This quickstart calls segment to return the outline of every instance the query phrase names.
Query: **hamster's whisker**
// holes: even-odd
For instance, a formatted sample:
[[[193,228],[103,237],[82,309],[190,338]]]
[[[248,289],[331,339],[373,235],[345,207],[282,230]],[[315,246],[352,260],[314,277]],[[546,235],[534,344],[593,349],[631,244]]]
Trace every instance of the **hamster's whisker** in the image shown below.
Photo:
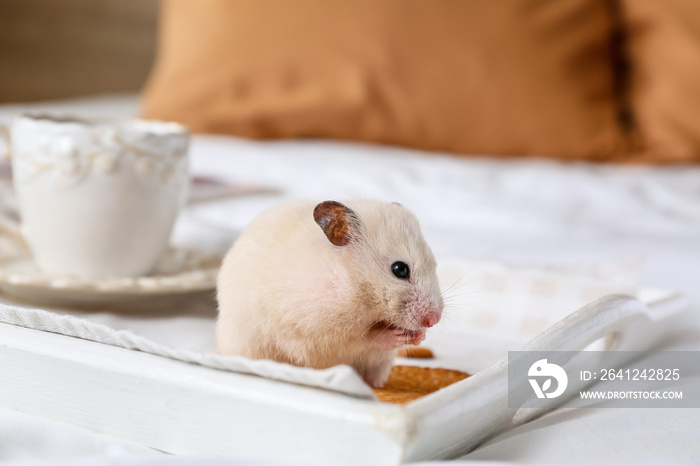
[[[386,330],[388,330],[389,327],[387,326],[385,326],[382,330],[377,337],[381,337]],[[383,321],[380,321],[376,323],[380,323]]]
[[[456,295],[444,298],[443,299],[443,304],[446,306],[452,303],[468,300],[475,302],[481,302],[485,300],[492,300],[496,298],[485,293],[475,292],[473,293],[465,293],[460,295]]]
[[[371,329],[371,327],[365,329],[360,335],[353,339],[347,342],[347,344],[353,344],[367,337],[367,335]],[[349,325],[348,328],[341,337],[342,339],[346,338],[348,334],[352,331],[353,327],[352,325]],[[337,351],[338,357],[342,356],[342,352],[340,348]],[[369,351],[369,347],[368,349],[363,350],[361,354],[363,354]],[[374,325],[381,321],[377,321]]]
[[[444,309],[449,309],[451,313],[453,310],[466,311],[470,311],[489,312],[487,313],[494,312],[493,309],[494,308],[487,305],[483,305],[480,303],[468,303],[460,302],[462,303],[446,305]]]
[[[441,296],[443,296],[453,290],[459,288],[454,288],[457,287],[457,282],[454,283],[446,288],[440,292]],[[462,285],[458,286],[461,287]]]
[[[448,314],[443,314],[443,319],[444,323],[456,328],[461,331],[465,331],[466,330],[462,322],[459,321],[454,319],[452,315]]]
[[[452,296],[471,295],[477,293],[483,293],[489,291],[481,288],[476,288],[474,289],[456,289],[446,292],[441,295],[444,298],[448,298]]]
[[[441,294],[441,295],[455,289],[455,287],[462,287],[481,279],[481,278],[478,277],[464,283],[460,283],[468,274],[472,273],[472,271],[468,271],[463,274],[454,282],[444,290]]]
[[[339,340],[342,340],[346,338],[348,334],[352,331],[353,327],[352,325],[348,325],[346,330],[345,331],[339,338]]]

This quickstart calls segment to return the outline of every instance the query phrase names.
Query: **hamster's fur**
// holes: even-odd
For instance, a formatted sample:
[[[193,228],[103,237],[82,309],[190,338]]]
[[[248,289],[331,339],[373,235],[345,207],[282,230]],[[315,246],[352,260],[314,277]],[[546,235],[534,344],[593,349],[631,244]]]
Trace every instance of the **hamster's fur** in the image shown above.
[[[409,210],[400,205],[371,200],[356,200],[343,203],[327,201],[318,204],[311,201],[286,202],[269,209],[252,222],[225,257],[217,282],[219,313],[217,325],[217,348],[220,353],[272,360],[319,369],[341,364],[351,365],[371,386],[382,386],[388,378],[396,348],[408,344],[419,344],[425,337],[425,330],[439,321],[444,306],[437,281],[435,260],[421,233],[417,219]],[[401,278],[393,272],[398,261],[408,265],[409,276]]]

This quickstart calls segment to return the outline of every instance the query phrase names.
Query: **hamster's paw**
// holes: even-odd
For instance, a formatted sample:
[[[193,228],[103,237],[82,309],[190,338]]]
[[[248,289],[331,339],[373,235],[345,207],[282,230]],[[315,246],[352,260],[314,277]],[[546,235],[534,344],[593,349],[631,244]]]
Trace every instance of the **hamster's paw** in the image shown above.
[[[367,368],[363,375],[364,380],[372,387],[383,387],[389,378],[393,363],[393,357],[392,359],[383,361]]]

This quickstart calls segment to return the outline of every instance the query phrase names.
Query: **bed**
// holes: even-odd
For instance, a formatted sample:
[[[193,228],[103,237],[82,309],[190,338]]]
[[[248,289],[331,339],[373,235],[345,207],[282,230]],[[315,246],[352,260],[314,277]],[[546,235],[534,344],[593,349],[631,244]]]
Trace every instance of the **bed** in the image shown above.
[[[689,311],[680,316],[685,330],[663,345],[663,349],[700,351],[700,181],[700,168],[692,166],[654,167],[568,163],[534,159],[490,159],[477,156],[459,157],[372,145],[324,141],[293,141],[255,142],[228,137],[195,135],[192,141],[192,171],[195,175],[214,176],[271,190],[188,206],[175,232],[174,241],[221,250],[261,211],[284,198],[338,199],[364,197],[395,201],[410,207],[420,219],[425,235],[439,259],[462,257],[519,264],[575,264],[612,260],[616,263],[636,264],[640,285],[680,290],[694,303]],[[700,453],[700,409],[571,409],[564,407],[492,439],[457,461],[508,464],[697,464]],[[92,432],[49,419],[4,409],[0,411],[0,460],[46,464],[225,464],[222,460],[168,456],[141,445]],[[0,123],[5,125],[22,112],[37,109],[86,115],[131,116],[137,112],[138,100],[132,95],[0,107]],[[207,227],[196,233],[187,226],[195,223]]]

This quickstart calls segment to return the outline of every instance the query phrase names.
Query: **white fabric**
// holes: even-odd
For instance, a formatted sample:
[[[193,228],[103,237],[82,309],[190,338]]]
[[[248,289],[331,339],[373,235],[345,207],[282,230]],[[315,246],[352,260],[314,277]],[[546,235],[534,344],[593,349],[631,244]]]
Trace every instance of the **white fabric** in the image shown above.
[[[424,231],[438,258],[461,257],[565,267],[573,263],[601,263],[613,258],[612,264],[642,262],[640,284],[682,290],[695,300],[693,313],[687,317],[686,332],[668,344],[665,349],[700,350],[700,289],[697,285],[700,274],[700,167],[658,167],[604,166],[536,160],[502,160],[450,157],[376,146],[315,141],[251,142],[222,137],[198,136],[193,139],[192,170],[198,174],[281,188],[284,194],[243,197],[196,205],[184,214],[174,239],[183,244],[205,243],[221,247],[263,209],[287,197],[330,199],[369,197],[400,202],[416,212]],[[699,463],[700,409],[659,410],[617,409],[561,409],[498,437],[463,458],[508,464],[695,464]],[[106,455],[142,455],[144,448],[34,416],[0,411],[0,459],[35,459],[34,464],[60,464],[81,458],[79,465],[112,464]],[[135,99],[116,98],[37,107],[90,114],[125,115],[134,111]],[[123,457],[129,464],[202,464],[202,459]],[[27,106],[0,107],[0,123],[7,123]],[[202,324],[211,316],[181,314],[176,325]],[[478,286],[467,282],[457,292],[467,300],[472,295],[480,307]],[[207,226],[206,234],[187,225]],[[109,322],[109,313],[96,316]]]
[[[252,360],[247,358],[221,355],[211,352],[194,351],[186,348],[166,346],[127,330],[120,330],[72,315],[62,315],[55,312],[23,306],[17,306],[0,303],[0,322],[79,338],[113,346],[140,351],[172,359],[221,370],[257,375],[268,378],[303,385],[318,387],[372,400],[375,396],[370,389],[349,366],[338,366],[323,370],[314,370],[266,360]]]

